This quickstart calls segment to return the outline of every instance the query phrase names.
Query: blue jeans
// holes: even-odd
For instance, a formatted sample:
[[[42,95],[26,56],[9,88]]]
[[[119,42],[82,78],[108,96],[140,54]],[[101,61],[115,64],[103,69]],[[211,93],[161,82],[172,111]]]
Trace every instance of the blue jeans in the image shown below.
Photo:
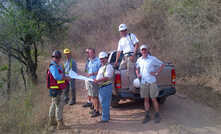
[[[112,96],[112,84],[109,85],[104,87],[99,88],[99,100],[101,104],[102,108],[102,120],[106,121],[110,120],[110,107]]]

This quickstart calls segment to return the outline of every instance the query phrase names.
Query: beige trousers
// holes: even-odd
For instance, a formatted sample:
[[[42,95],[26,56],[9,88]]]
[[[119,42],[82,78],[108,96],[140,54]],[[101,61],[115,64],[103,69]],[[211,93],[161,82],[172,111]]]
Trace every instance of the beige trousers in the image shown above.
[[[57,97],[52,97],[52,100],[49,111],[49,117],[52,118],[56,117],[56,119],[57,121],[62,120],[63,120],[63,108],[65,103],[64,101],[64,97],[63,92],[62,94],[55,96]]]
[[[133,82],[133,81],[136,77],[135,68],[136,70],[135,65],[136,59],[133,60],[135,61],[131,61],[130,57],[128,56],[124,56],[120,64],[119,70],[120,69],[126,69],[127,71],[127,75],[129,83],[129,90],[133,90],[134,89]]]

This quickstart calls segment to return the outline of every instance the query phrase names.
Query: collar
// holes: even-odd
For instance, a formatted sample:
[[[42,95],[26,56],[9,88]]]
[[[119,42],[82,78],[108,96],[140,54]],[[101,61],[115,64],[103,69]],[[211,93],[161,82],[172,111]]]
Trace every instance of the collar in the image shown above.
[[[143,57],[142,55],[142,59],[149,59],[150,57],[149,53],[146,57]]]
[[[101,66],[103,67],[108,65],[108,63],[107,63],[103,65]]]
[[[59,65],[55,62],[55,61],[51,60],[51,64]]]
[[[92,58],[94,59],[89,59],[89,61],[93,61],[92,62],[97,60],[97,57]]]
[[[72,61],[72,58],[70,58],[66,60],[69,62]]]

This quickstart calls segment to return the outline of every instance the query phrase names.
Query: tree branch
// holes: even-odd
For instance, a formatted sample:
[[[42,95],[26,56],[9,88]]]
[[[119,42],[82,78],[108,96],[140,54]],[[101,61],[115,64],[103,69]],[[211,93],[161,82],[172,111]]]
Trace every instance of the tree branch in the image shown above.
[[[17,55],[11,54],[11,56],[17,60],[25,65],[27,65],[27,63],[19,57]]]

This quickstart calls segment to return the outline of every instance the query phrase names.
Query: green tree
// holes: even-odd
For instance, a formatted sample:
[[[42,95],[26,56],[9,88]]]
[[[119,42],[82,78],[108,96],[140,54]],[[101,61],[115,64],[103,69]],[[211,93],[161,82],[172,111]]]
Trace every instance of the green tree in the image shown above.
[[[66,24],[71,22],[74,18],[68,16],[68,12],[69,8],[75,2],[72,0],[0,0],[0,51],[5,54],[10,56],[16,59],[26,67],[26,72],[31,78],[33,82],[37,82],[37,76],[36,72],[38,64],[38,51],[39,47],[37,46],[44,44],[45,40],[59,41],[63,39],[59,37],[62,37],[67,29],[67,25]]]

